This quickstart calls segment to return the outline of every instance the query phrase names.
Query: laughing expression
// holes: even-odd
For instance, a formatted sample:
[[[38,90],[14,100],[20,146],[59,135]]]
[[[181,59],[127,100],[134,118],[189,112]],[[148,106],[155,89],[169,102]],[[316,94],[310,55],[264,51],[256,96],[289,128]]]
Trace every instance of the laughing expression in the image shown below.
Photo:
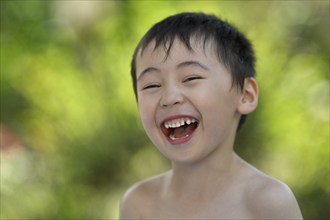
[[[187,49],[180,41],[175,40],[168,57],[163,47],[154,48],[153,42],[141,53],[137,55],[136,66],[138,105],[143,126],[148,136],[158,149],[170,160],[181,163],[194,162],[207,158],[213,152],[228,152],[227,146],[232,146],[236,131],[237,125],[240,115],[237,109],[240,93],[237,88],[233,87],[230,73],[218,59],[210,42],[204,48],[200,43],[192,42],[192,50]]]

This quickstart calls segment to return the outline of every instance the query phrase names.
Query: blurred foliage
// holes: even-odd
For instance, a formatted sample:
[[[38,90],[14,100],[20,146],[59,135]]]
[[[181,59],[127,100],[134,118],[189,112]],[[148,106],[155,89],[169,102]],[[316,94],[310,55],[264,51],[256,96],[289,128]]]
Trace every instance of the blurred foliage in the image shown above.
[[[215,14],[234,24],[250,38],[256,50],[258,79],[260,88],[260,103],[257,111],[248,117],[247,123],[239,133],[235,148],[242,157],[268,174],[286,182],[293,190],[296,195],[305,219],[329,219],[329,1],[323,1],[20,1],[5,1],[1,0],[1,171],[1,219],[81,219],[118,218],[118,207],[120,198],[127,187],[137,181],[168,169],[170,165],[155,149],[144,134],[138,115],[129,72],[131,56],[138,41],[151,25],[169,15],[183,11],[201,11]]]

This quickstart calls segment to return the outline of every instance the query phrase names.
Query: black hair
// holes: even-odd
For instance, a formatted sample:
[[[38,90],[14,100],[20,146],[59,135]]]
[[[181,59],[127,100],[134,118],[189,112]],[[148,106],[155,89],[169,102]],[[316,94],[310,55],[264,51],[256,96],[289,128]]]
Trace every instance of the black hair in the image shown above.
[[[140,53],[142,54],[145,48],[153,41],[155,41],[155,49],[161,45],[166,49],[167,57],[169,54],[172,46],[175,39],[179,39],[189,50],[192,50],[190,38],[195,37],[199,41],[203,42],[204,46],[207,42],[211,41],[215,46],[214,48],[220,62],[224,64],[231,74],[232,78],[232,83],[242,90],[244,85],[245,78],[250,77],[255,77],[255,59],[252,46],[248,39],[232,25],[215,16],[202,13],[181,13],[171,16],[170,16],[152,26],[149,30],[143,37],[137,46],[135,50],[131,64],[131,74],[133,82],[133,86],[136,98],[138,100],[137,94],[136,75],[136,56]],[[246,115],[242,115],[238,125],[238,130],[246,120]]]

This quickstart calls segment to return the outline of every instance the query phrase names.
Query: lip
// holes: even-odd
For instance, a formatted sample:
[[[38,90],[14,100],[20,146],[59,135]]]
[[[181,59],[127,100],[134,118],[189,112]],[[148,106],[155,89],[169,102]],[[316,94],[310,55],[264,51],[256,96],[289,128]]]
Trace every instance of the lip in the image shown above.
[[[179,140],[173,140],[171,139],[167,136],[165,136],[168,142],[172,145],[178,145],[183,144],[187,142],[192,138],[194,133],[197,129],[197,127],[191,134],[186,137],[178,139]]]
[[[168,142],[172,145],[179,145],[188,142],[193,136],[195,132],[198,128],[198,124],[197,126],[193,131],[193,132],[186,137],[180,138],[176,140],[173,140],[167,135],[162,131],[163,134],[166,138]],[[164,125],[167,121],[173,120],[181,118],[192,118],[196,120],[199,125],[199,121],[196,117],[189,115],[175,115],[165,118],[160,124],[161,131],[162,130],[166,129]]]

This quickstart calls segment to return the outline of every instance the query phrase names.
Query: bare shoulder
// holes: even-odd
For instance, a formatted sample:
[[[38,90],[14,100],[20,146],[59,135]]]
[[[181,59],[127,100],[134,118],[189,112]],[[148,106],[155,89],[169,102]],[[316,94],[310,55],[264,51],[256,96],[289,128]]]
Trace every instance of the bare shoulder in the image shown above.
[[[162,183],[167,173],[161,175],[144,180],[135,184],[128,189],[125,193],[121,201],[120,210],[120,219],[142,219],[145,211],[149,209],[152,204],[152,200],[153,200],[157,197],[157,193],[159,193],[162,186]]]
[[[269,219],[302,219],[302,215],[296,199],[292,191],[287,185],[280,181],[266,175],[260,172],[256,172],[250,182],[248,193],[249,207],[251,211],[256,218]]]

